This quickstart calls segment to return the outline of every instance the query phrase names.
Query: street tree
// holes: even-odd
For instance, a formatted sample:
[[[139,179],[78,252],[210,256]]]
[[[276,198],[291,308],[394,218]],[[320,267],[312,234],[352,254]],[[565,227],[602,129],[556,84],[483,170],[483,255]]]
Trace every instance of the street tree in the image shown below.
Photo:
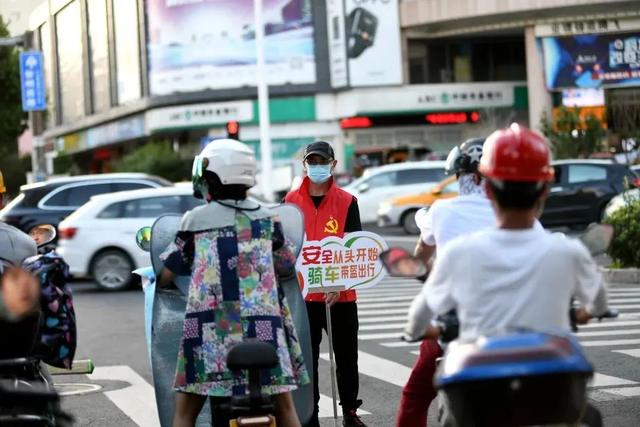
[[[25,182],[24,167],[25,162],[18,159],[18,152],[17,139],[25,128],[26,116],[21,107],[20,77],[19,68],[19,57],[18,48],[12,47],[0,46],[0,168],[3,172],[8,190],[13,193],[17,191],[19,186]],[[9,37],[8,27],[0,14],[0,38]]]
[[[550,142],[553,154],[555,159],[582,158],[586,158],[595,153],[602,151],[603,147],[603,139],[605,136],[605,130],[603,122],[596,116],[592,114],[586,114],[581,116],[579,108],[569,108],[561,107],[556,115],[552,119],[545,115],[542,119],[541,128],[544,134]]]

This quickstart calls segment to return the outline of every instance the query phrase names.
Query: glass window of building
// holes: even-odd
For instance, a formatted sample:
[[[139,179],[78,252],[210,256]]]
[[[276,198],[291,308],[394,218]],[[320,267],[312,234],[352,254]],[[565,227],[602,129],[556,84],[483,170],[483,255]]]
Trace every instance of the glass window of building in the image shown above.
[[[138,8],[137,1],[133,0],[113,0],[113,10],[115,26],[115,38],[118,104],[123,104],[141,98],[140,54],[138,24]]]
[[[61,103],[62,122],[65,124],[73,122],[84,116],[84,97],[82,51],[81,17],[79,1],[74,1],[69,4],[56,15],[57,48]]]
[[[110,97],[109,62],[108,46],[107,13],[106,4],[105,0],[87,0],[89,50],[91,71],[91,83],[93,104],[92,107],[94,113],[102,112],[108,110],[111,104]]]
[[[524,37],[492,37],[477,39],[451,39],[429,40],[417,39],[409,41],[409,78],[411,84],[434,83],[450,83],[496,81],[526,80],[526,65],[524,41]]]
[[[47,110],[45,124],[45,128],[50,128],[54,126],[56,113],[54,100],[55,96],[54,85],[53,80],[54,76],[52,64],[53,58],[53,52],[52,48],[50,27],[47,21],[39,29],[40,48],[43,52],[45,81],[46,90]]]

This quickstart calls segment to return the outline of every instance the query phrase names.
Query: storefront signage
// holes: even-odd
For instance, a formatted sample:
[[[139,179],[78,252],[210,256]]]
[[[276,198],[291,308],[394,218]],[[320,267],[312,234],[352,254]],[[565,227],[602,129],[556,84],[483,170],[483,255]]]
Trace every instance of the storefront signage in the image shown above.
[[[596,34],[640,30],[640,19],[585,19],[583,20],[576,20],[537,25],[535,28],[535,33],[537,37],[567,36],[589,34]]]
[[[149,132],[165,129],[178,128],[186,128],[202,126],[225,124],[230,121],[245,122],[253,120],[253,105],[251,101],[237,101],[235,102],[213,103],[194,104],[182,106],[170,107],[154,109],[147,112],[147,127]]]
[[[345,7],[344,0],[326,0],[327,30],[327,38],[329,53],[329,65],[331,88],[341,88],[348,85],[348,70],[345,21]]]
[[[629,86],[640,86],[640,31],[634,33],[560,37],[547,37],[542,40],[546,82],[548,89],[571,88],[591,88]]]
[[[392,112],[458,111],[473,110],[482,108],[503,107],[510,107],[514,105],[514,83],[463,83],[461,84],[445,84],[413,85],[396,88],[379,88],[375,90],[363,89],[339,95],[339,106],[341,110],[342,117]]]
[[[308,293],[330,292],[351,289],[364,289],[372,287],[379,283],[386,274],[379,255],[388,248],[385,242],[379,235],[368,232],[356,232],[347,234],[344,238],[329,236],[320,241],[306,241],[296,264],[298,280],[304,295]],[[339,226],[335,219],[330,219],[325,225],[325,231],[337,233]]]

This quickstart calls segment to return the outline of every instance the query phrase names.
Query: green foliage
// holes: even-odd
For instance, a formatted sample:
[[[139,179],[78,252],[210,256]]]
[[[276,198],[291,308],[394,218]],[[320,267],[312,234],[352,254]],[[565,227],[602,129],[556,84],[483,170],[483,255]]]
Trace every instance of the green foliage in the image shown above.
[[[17,138],[22,133],[24,123],[26,119],[26,114],[22,112],[21,105],[19,58],[18,50],[13,47],[0,47],[0,147],[6,148],[11,152],[17,152]],[[0,37],[8,37],[9,33],[6,25],[0,15]]]
[[[190,180],[191,176],[191,172],[192,158],[184,158],[178,153],[174,152],[169,142],[152,142],[144,145],[125,156],[116,167],[117,172],[137,172],[146,173],[159,176],[171,181],[176,182],[184,180]]]
[[[605,135],[605,131],[602,121],[596,116],[587,113],[583,120],[580,116],[580,110],[576,108],[569,108],[561,107],[555,119],[550,120],[545,114],[542,119],[541,128],[544,134],[551,143],[553,154],[555,159],[579,158],[587,158],[592,154],[603,150],[603,138]]]
[[[608,252],[613,261],[615,266],[624,268],[635,267],[640,267],[640,197],[633,197],[628,194],[625,198],[625,206],[617,210],[603,222],[613,225],[615,230],[614,238]]]
[[[26,182],[26,171],[30,169],[30,159],[23,160],[18,158],[17,149],[17,139],[24,129],[23,125],[26,119],[26,114],[22,112],[21,105],[19,62],[18,50],[13,47],[0,47],[0,166],[9,194],[17,194],[20,185]],[[4,21],[0,15],[0,37],[9,37],[9,32]]]

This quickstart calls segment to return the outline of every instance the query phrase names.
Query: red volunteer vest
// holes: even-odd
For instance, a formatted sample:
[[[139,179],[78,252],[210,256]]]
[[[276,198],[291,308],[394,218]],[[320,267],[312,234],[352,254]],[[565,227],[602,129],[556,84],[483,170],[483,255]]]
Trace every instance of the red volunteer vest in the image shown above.
[[[285,202],[297,205],[302,211],[304,215],[305,229],[307,240],[321,240],[326,237],[330,236],[343,237],[345,224],[349,207],[353,199],[352,195],[336,186],[331,177],[330,188],[317,209],[314,204],[309,193],[309,178],[305,177],[299,189],[292,191],[285,196]],[[338,302],[351,302],[356,301],[356,292],[351,290],[341,292]],[[324,295],[317,293],[311,293],[306,296],[305,301],[320,302],[324,301]]]

